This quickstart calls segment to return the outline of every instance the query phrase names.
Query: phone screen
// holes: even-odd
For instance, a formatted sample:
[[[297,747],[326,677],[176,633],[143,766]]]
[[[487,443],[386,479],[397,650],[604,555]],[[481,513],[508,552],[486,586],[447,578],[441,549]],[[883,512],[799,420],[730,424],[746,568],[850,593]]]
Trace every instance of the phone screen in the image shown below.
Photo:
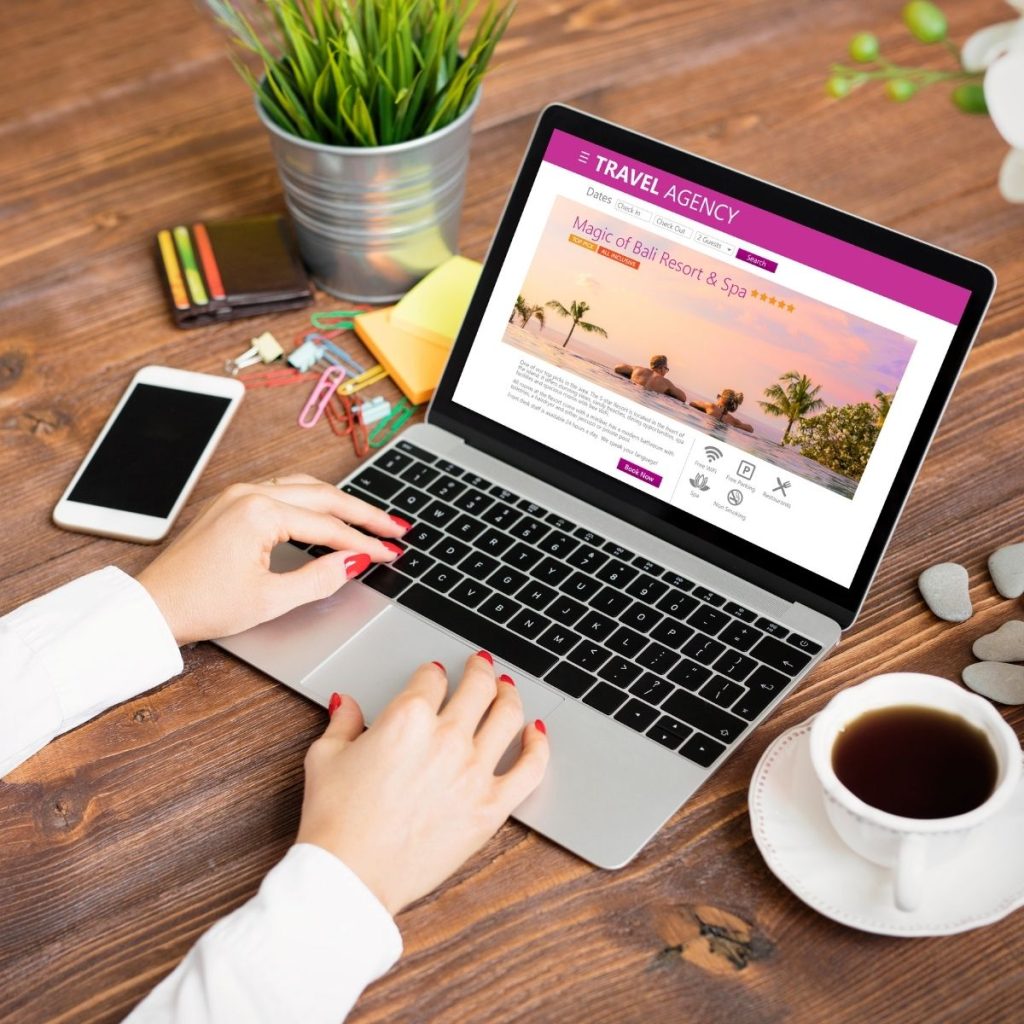
[[[159,518],[168,516],[229,405],[229,398],[140,383],[136,384],[123,407],[68,497],[72,501]]]

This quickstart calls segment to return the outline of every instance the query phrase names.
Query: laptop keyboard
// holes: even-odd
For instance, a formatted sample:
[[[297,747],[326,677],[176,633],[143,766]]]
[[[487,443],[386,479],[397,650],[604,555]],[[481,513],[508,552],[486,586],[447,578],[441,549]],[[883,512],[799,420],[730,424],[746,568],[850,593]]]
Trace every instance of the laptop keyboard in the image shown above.
[[[699,584],[410,442],[400,441],[358,472],[342,489],[414,522],[403,540],[407,552],[391,565],[381,565],[361,578],[364,583],[406,607],[701,766],[710,767],[809,662],[822,646]]]

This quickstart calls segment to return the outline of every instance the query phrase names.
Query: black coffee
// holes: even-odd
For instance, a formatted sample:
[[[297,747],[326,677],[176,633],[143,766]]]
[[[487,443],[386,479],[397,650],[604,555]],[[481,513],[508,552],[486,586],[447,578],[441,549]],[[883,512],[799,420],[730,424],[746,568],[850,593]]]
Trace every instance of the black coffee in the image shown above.
[[[835,774],[846,787],[867,804],[895,815],[923,819],[943,818],[965,813],[983,804],[995,789],[998,771],[997,757],[984,731],[945,711],[907,705],[867,712],[847,725],[833,744],[832,764]]]

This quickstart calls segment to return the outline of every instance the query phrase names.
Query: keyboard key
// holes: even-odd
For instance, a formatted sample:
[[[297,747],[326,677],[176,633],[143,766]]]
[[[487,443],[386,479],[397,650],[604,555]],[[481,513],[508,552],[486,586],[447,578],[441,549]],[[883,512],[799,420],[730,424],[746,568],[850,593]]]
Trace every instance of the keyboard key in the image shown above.
[[[602,584],[595,578],[576,571],[561,584],[560,589],[574,598],[585,601],[592,597],[602,588]]]
[[[527,582],[516,596],[526,607],[538,610],[545,608],[554,598],[558,596],[556,591],[542,584],[531,580]]]
[[[591,606],[606,614],[617,617],[627,607],[631,604],[631,599],[625,594],[610,587],[606,587],[590,599]]]
[[[488,491],[493,485],[490,481],[476,474],[466,472],[462,478],[468,485],[481,491]]]
[[[809,664],[812,657],[773,637],[766,636],[750,650],[750,654],[774,668],[790,676],[795,675]]]
[[[746,607],[730,601],[725,604],[723,610],[746,623],[752,623],[757,619],[757,614]]]
[[[699,606],[698,601],[692,597],[675,590],[670,590],[663,598],[656,603],[656,607],[667,614],[672,616],[678,620],[682,620],[695,609]]]
[[[450,537],[445,537],[443,541],[433,548],[432,554],[448,565],[454,565],[462,561],[471,551],[470,546],[464,542]]]
[[[444,526],[449,523],[457,517],[459,513],[451,505],[435,501],[420,514],[419,519],[435,526]]]
[[[668,588],[666,584],[655,579],[641,570],[641,575],[626,587],[626,591],[634,597],[649,604],[653,604],[667,592]]]
[[[822,649],[821,645],[795,633],[791,633],[786,639],[786,642],[800,650],[812,655],[819,653]]]
[[[715,670],[731,680],[742,681],[748,676],[757,663],[751,658],[739,652],[728,650],[714,663]]]
[[[592,574],[608,560],[608,556],[600,552],[596,549],[584,543],[579,546],[567,556],[566,561],[576,569]]]
[[[704,587],[696,587],[692,593],[699,600],[718,607],[722,606],[726,602],[726,598],[716,592]]]
[[[638,555],[633,559],[633,563],[642,573],[656,576],[660,576],[664,569],[656,563],[642,556]]]
[[[650,633],[651,638],[672,648],[678,650],[686,640],[693,636],[694,630],[690,627],[666,618],[657,625]]]
[[[420,578],[423,583],[442,592],[447,592],[463,580],[462,574],[444,564],[437,564]]]
[[[724,645],[698,631],[682,648],[683,652],[702,664],[709,665],[725,650]]]
[[[589,641],[584,640],[568,654],[568,660],[580,667],[589,671],[593,672],[600,668],[611,656],[609,652],[602,647]]]
[[[427,452],[405,440],[401,440],[394,446],[409,455],[431,464],[437,460],[437,456]]]
[[[647,729],[658,716],[658,711],[639,700],[631,699],[613,716],[616,720],[622,722],[637,731],[642,732]]]
[[[463,540],[472,541],[485,529],[485,525],[477,519],[465,514],[461,514],[458,518],[448,525],[448,531]]]
[[[410,457],[400,451],[396,448],[390,448],[373,462],[373,466],[385,472],[395,475],[408,466],[412,461]]]
[[[526,512],[528,516],[537,517],[542,517],[547,515],[547,510],[540,506],[526,499],[521,499],[517,504],[518,508]]]
[[[490,556],[477,551],[471,551],[459,565],[460,570],[472,579],[479,581],[484,579],[499,568],[500,563]]]
[[[600,682],[584,696],[583,702],[608,715],[613,714],[626,699],[626,694],[605,682]]]
[[[410,513],[414,515],[430,503],[431,497],[423,492],[408,486],[407,488],[391,500],[391,505],[404,514]]]
[[[627,688],[635,681],[642,671],[639,666],[619,656],[614,656],[602,666],[598,673],[601,678],[623,689]]]
[[[582,527],[579,527],[574,530],[574,535],[588,545],[599,546],[605,543],[604,538]]]
[[[439,499],[449,501],[458,496],[464,489],[464,485],[449,476],[445,475],[440,477],[427,487],[427,491]]]
[[[716,635],[727,623],[731,621],[730,617],[723,612],[707,605],[699,605],[687,619],[687,623],[710,635]]]
[[[549,557],[545,557],[531,572],[533,576],[550,585],[558,586],[572,571],[568,566]]]
[[[421,550],[427,550],[444,536],[440,530],[432,526],[420,523],[416,523],[401,539],[403,545],[417,548]]]
[[[543,556],[538,550],[522,542],[516,542],[513,547],[504,554],[503,558],[506,563],[521,570],[530,571]]]
[[[345,493],[351,495],[376,507],[381,507],[387,504],[384,500],[369,493],[355,486],[351,482],[341,486],[340,490]]]
[[[404,488],[402,481],[389,476],[372,466],[366,466],[352,479],[351,483],[377,498],[387,501]]]
[[[780,640],[785,638],[788,634],[787,630],[777,623],[765,617],[761,617],[756,620],[755,624],[758,628]]]
[[[482,514],[481,518],[490,525],[503,529],[506,529],[521,518],[521,514],[509,505],[499,500]]]
[[[404,554],[391,564],[397,569],[412,577],[419,577],[434,566],[435,560],[431,557],[414,549],[407,549]]]
[[[603,550],[609,554],[612,558],[626,562],[630,561],[635,557],[635,553],[610,541],[603,545]]]
[[[663,616],[646,604],[636,602],[625,612],[621,616],[620,622],[641,632],[647,632],[663,620]]]
[[[656,724],[647,731],[646,735],[662,745],[674,750],[679,746],[681,739],[675,734],[663,728],[660,724]],[[693,730],[687,730],[688,733]]]
[[[413,583],[411,579],[399,573],[387,566],[381,565],[368,574],[360,577],[360,581],[385,596],[394,599]]]
[[[531,516],[526,515],[518,522],[509,528],[509,532],[518,539],[530,543],[534,543],[548,533],[550,528]]]
[[[505,622],[520,610],[521,606],[510,598],[497,594],[493,594],[477,608],[478,612],[488,618],[500,623]]]
[[[601,568],[597,573],[597,577],[604,582],[619,589],[623,588],[639,574],[637,570],[614,558]]]
[[[711,670],[689,659],[684,659],[682,663],[668,673],[668,678],[672,681],[691,691],[697,690],[711,675]]]
[[[645,700],[652,705],[660,704],[676,687],[649,672],[642,675],[640,679],[629,688],[629,692]]]
[[[578,624],[576,628],[590,639],[597,641],[603,641],[616,627],[615,621],[595,611],[590,611]]]
[[[773,700],[777,698],[789,681],[786,676],[765,666],[759,666],[745,682],[746,691],[732,710],[741,717],[749,721],[757,717]]]
[[[663,579],[669,587],[679,590],[686,591],[691,590],[694,586],[694,582],[684,576],[669,570],[664,573]]]
[[[462,511],[475,515],[479,515],[493,503],[494,499],[488,496],[481,491],[471,488],[453,501],[454,506]]]
[[[563,559],[573,550],[579,546],[579,542],[560,530],[555,529],[536,544],[544,552],[554,557]]]
[[[569,696],[579,698],[591,688],[595,681],[594,677],[591,673],[587,672],[565,662],[561,662],[544,677],[546,681]]]
[[[473,579],[464,579],[450,592],[451,598],[468,607],[475,608],[491,593],[489,589]]]
[[[559,595],[554,602],[547,607],[546,613],[558,622],[564,625],[570,625],[578,621],[587,609],[580,603],[567,596]]]
[[[475,539],[474,543],[477,548],[489,554],[499,556],[504,552],[514,543],[512,538],[507,534],[490,527],[481,535]]]
[[[764,635],[754,627],[734,619],[726,628],[717,634],[718,638],[729,646],[742,651],[746,651],[759,639]]]
[[[528,578],[525,574],[514,569],[501,567],[487,579],[487,584],[500,593],[509,597],[517,591],[527,582]]]
[[[464,471],[461,467],[447,460],[437,460],[435,464],[438,470],[453,477],[457,477],[462,475]]]
[[[738,738],[748,724],[741,719],[697,696],[684,690],[678,690],[666,700],[663,706],[665,712],[721,741],[730,742]]]
[[[432,467],[419,462],[414,462],[400,474],[401,478],[409,483],[418,487],[425,487],[440,475],[438,470]],[[459,490],[463,489],[460,485]]]
[[[715,675],[698,691],[700,695],[711,701],[720,707],[729,708],[744,694],[746,688],[719,675]]]
[[[523,607],[507,624],[510,628],[532,639],[551,626],[550,620],[535,611]]]
[[[490,651],[496,658],[531,675],[540,677],[552,667],[556,659],[554,655],[496,623],[417,583],[399,596],[397,602],[463,638],[476,648]]]
[[[648,645],[647,637],[627,627],[621,627],[605,642],[614,651],[632,658]]]
[[[710,767],[726,748],[723,744],[700,733],[696,733],[678,750],[681,755],[703,767]]]
[[[689,726],[670,716],[663,715],[656,724],[657,728],[676,737],[677,741],[681,742],[692,735],[694,730]]]
[[[674,666],[679,659],[679,655],[667,647],[657,643],[650,643],[636,658],[637,663],[653,672],[664,674]]]
[[[565,532],[571,531],[575,528],[575,524],[569,520],[555,513],[549,513],[545,518],[545,522],[553,526],[556,530]]]
[[[491,487],[489,493],[501,502],[509,504],[513,504],[518,500],[518,496],[514,493],[498,485]]]
[[[326,554],[332,553],[335,549],[329,547],[324,545],[312,545],[307,550],[312,556],[318,558]]]
[[[537,641],[542,647],[559,655],[565,655],[577,645],[581,639],[578,633],[556,623],[540,635]]]

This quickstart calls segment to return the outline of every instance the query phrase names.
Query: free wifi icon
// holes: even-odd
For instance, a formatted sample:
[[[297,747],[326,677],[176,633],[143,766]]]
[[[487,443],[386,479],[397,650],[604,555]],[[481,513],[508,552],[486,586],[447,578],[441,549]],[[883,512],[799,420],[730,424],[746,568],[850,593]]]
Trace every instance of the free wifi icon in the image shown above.
[[[722,450],[714,446],[706,446],[704,450],[708,461],[713,463],[722,457],[723,453]]]

